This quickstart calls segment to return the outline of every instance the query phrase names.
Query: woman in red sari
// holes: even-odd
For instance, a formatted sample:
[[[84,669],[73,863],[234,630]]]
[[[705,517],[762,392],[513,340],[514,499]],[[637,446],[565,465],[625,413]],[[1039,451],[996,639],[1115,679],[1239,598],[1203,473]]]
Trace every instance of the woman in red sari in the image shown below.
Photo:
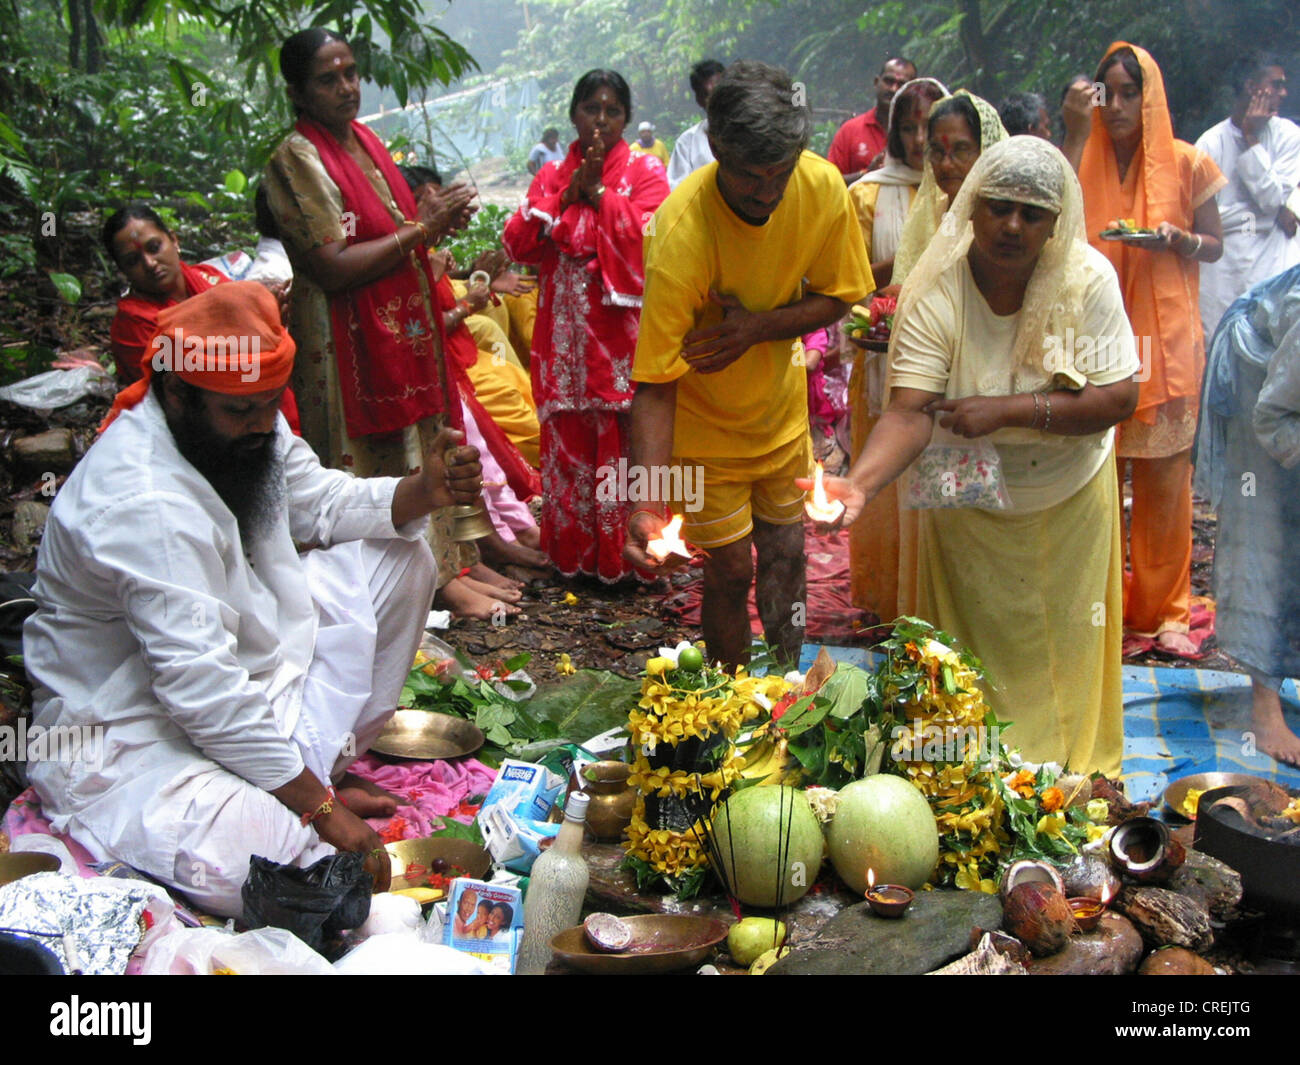
[[[644,229],[669,190],[663,165],[651,155],[631,153],[621,134],[631,116],[630,90],[622,77],[614,71],[591,70],[576,83],[569,112],[578,135],[562,161],[545,165],[537,174],[520,209],[505,226],[504,245],[514,261],[539,265],[540,291],[530,366],[541,431],[542,549],[565,577],[583,573],[610,583],[633,573],[621,556],[630,504],[616,492],[597,491],[603,466],[615,471],[626,452],[627,417],[633,390],[629,372],[636,343],[643,286],[642,242]]]
[[[179,242],[157,213],[144,203],[134,202],[114,212],[103,225],[102,237],[105,247],[131,285],[126,295],[120,299],[109,333],[119,387],[125,388],[141,379],[146,347],[156,331],[159,312],[229,279],[216,268],[205,264],[189,265],[180,259]],[[286,389],[280,407],[294,432],[299,432],[298,412],[292,389]]]

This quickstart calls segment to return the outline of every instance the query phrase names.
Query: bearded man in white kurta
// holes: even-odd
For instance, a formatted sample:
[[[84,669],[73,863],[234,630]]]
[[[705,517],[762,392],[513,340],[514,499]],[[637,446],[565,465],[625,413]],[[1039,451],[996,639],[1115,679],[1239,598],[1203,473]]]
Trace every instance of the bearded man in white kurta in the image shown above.
[[[1232,116],[1203,133],[1195,145],[1213,159],[1229,182],[1216,196],[1223,230],[1224,253],[1217,262],[1200,264],[1200,309],[1207,347],[1227,307],[1257,284],[1300,263],[1300,240],[1295,213],[1286,205],[1300,182],[1300,128],[1277,113],[1287,94],[1285,73],[1275,61],[1266,56],[1247,56],[1233,66],[1233,84],[1237,96]]]
[[[45,761],[28,767],[47,816],[99,859],[119,859],[182,891],[208,912],[238,916],[251,854],[302,866],[337,850],[370,852],[382,843],[362,818],[392,811],[392,799],[356,787],[344,770],[375,738],[394,709],[434,592],[435,566],[421,531],[433,507],[473,500],[480,486],[477,453],[448,432],[433,444],[422,472],[403,478],[359,479],[323,468],[307,444],[292,435],[277,406],[292,364],[293,347],[268,290],[253,282],[216,286],[162,313],[144,380],[120,395],[105,429],[53,503],[39,557],[34,595],[40,605],[24,632],[25,664],[35,683],[35,722],[41,725],[102,728],[103,763]]]

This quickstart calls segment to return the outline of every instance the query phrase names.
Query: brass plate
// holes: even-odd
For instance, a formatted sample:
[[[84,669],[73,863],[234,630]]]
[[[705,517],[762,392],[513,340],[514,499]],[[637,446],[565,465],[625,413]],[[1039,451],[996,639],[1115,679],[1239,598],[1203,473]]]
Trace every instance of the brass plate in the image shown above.
[[[371,748],[375,752],[395,757],[420,760],[451,759],[473,753],[483,745],[485,738],[482,730],[471,722],[451,715],[419,710],[397,710]]]
[[[408,879],[400,875],[410,863],[417,863],[428,869],[435,858],[443,858],[451,865],[460,867],[469,878],[482,879],[491,867],[491,857],[485,848],[463,839],[438,837],[424,837],[390,843],[385,847],[392,861],[392,880],[390,891],[427,885],[427,876]]]
[[[616,954],[598,952],[589,944],[582,925],[562,931],[552,939],[551,946],[556,956],[574,969],[593,974],[650,974],[671,972],[701,964],[727,935],[727,925],[714,918],[684,915],[642,915],[620,918],[633,929],[633,941],[629,950]]]
[[[1163,796],[1163,801],[1167,809],[1186,821],[1196,821],[1195,817],[1186,813],[1182,805],[1187,796],[1189,789],[1196,788],[1203,792],[1222,787],[1248,786],[1258,784],[1268,784],[1263,779],[1252,775],[1236,773],[1212,772],[1182,777],[1168,785]]]
[[[56,872],[60,867],[60,860],[52,855],[36,852],[0,852],[0,887],[26,876],[41,872]]]

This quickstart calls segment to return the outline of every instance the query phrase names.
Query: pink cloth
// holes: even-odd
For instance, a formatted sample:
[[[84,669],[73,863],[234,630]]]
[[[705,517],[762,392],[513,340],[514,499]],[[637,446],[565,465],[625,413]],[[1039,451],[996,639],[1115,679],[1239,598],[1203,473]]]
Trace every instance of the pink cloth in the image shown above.
[[[509,484],[503,469],[492,455],[469,409],[462,404],[466,439],[465,443],[478,449],[482,471],[482,496],[494,528],[507,542],[514,542],[519,532],[537,527],[528,506],[520,500]]]
[[[388,763],[368,753],[352,765],[350,771],[392,793],[409,799],[409,803],[399,804],[394,819],[372,818],[369,823],[388,838],[406,839],[426,836],[442,826],[442,820],[448,816],[465,824],[472,822],[478,810],[466,809],[486,794],[495,779],[495,771],[472,758],[449,761]],[[401,831],[385,834],[384,830],[391,826]],[[400,817],[406,825],[392,825]]]
[[[65,845],[76,862],[80,876],[87,878],[101,875],[91,867],[96,859],[80,844],[68,835],[55,831],[44,816],[40,799],[34,788],[29,787],[14,799],[5,813],[1,827],[11,841],[20,836],[30,834],[44,834],[52,836]]]

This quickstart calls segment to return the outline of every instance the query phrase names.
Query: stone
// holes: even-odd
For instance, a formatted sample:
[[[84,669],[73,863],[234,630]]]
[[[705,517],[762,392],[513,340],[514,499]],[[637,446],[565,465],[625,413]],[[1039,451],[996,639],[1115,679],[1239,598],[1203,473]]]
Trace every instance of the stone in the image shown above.
[[[12,540],[15,547],[25,551],[38,543],[49,513],[49,506],[36,501],[23,501],[15,504],[11,532]]]
[[[1142,938],[1133,924],[1122,915],[1107,910],[1093,932],[1073,934],[1065,949],[1050,957],[1030,959],[1028,966],[1031,975],[1121,975],[1135,972],[1145,950]]]
[[[796,945],[791,953],[770,969],[767,975],[917,975],[931,972],[971,952],[971,929],[995,930],[1001,925],[1001,904],[995,896],[969,891],[937,890],[920,892],[901,918],[891,919],[876,916],[865,901],[845,908],[823,926],[808,944]]]
[[[1207,949],[1214,942],[1208,909],[1204,903],[1167,888],[1145,887],[1128,887],[1121,893],[1114,906],[1131,920],[1149,947],[1180,946],[1196,951]]]
[[[1181,947],[1169,947],[1154,952],[1145,959],[1138,971],[1140,975],[1218,975],[1213,965],[1198,955]]]
[[[1204,904],[1214,920],[1226,922],[1236,918],[1243,891],[1241,876],[1238,872],[1217,858],[1189,849],[1184,864],[1172,876],[1166,887]]]
[[[33,469],[43,472],[66,473],[74,467],[77,460],[74,435],[68,428],[54,428],[41,433],[16,439],[11,445],[15,459]]]
[[[1027,975],[1028,971],[1023,963],[999,951],[993,942],[991,934],[986,932],[982,936],[976,949],[963,957],[926,975]]]

